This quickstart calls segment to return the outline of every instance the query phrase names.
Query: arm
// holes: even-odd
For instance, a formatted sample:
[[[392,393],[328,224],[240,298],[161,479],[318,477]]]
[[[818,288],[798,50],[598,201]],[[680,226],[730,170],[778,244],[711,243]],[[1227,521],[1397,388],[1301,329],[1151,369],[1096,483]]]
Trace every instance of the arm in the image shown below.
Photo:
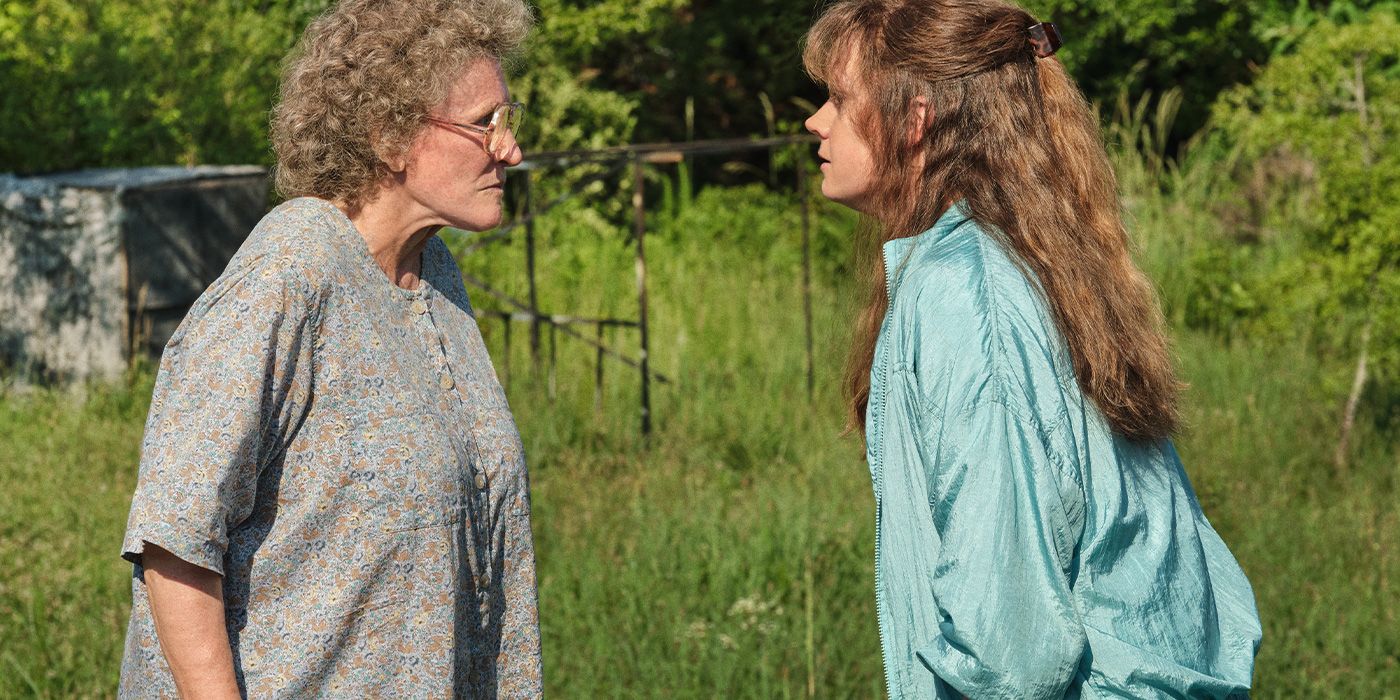
[[[260,468],[281,445],[289,425],[298,420],[309,400],[313,303],[302,285],[281,267],[269,263],[233,269],[207,290],[173,336],[162,357],[142,445],[140,469],[121,556],[140,567],[149,609],[143,644],[158,642],[167,664],[137,665],[131,669],[168,689],[170,680],[183,697],[238,697],[236,657],[225,627],[226,602],[222,591],[230,537],[256,510]]]
[[[538,698],[543,692],[541,671],[539,623],[537,609],[537,588],[534,551],[529,512],[528,487],[522,477],[514,507],[507,506],[505,537],[505,555],[503,563],[502,582],[505,595],[505,608],[501,624],[499,652],[497,659],[500,698]]]
[[[950,421],[940,447],[939,469],[933,476],[933,517],[942,542],[932,584],[942,617],[939,634],[917,653],[938,678],[968,697],[1061,698],[1077,673],[1086,643],[1065,569],[1074,539],[1056,480],[1057,471],[1037,433],[1019,411],[997,401],[983,401]]]
[[[181,698],[240,698],[225,621],[221,576],[215,572],[184,561],[164,549],[147,542],[142,556],[144,576],[156,629],[162,651],[169,665]]]

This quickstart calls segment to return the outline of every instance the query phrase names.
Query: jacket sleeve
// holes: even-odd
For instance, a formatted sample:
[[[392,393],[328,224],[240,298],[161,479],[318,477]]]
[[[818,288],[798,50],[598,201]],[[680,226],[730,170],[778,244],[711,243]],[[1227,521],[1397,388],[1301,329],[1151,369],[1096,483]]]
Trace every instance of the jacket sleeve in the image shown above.
[[[1027,421],[1028,409],[1009,404],[1005,396],[981,399],[944,422],[934,445],[924,445],[937,453],[929,478],[933,521],[941,542],[931,578],[940,618],[939,633],[915,654],[943,683],[970,698],[1061,698],[1075,677],[1087,644],[1072,596],[1067,569],[1073,541],[1053,462],[1035,427]]]

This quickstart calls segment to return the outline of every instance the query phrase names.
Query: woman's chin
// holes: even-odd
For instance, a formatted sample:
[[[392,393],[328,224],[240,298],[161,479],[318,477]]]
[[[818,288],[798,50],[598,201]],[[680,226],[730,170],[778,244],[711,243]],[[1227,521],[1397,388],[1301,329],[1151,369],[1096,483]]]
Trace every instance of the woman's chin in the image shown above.
[[[866,203],[863,197],[845,192],[836,191],[828,192],[824,182],[822,193],[825,197],[833,202],[844,206],[862,214],[869,215],[869,213],[864,206]]]
[[[448,224],[453,228],[469,231],[480,232],[496,228],[502,223],[503,215],[501,207],[497,205],[489,211],[484,209],[472,212],[465,216],[452,218]]]

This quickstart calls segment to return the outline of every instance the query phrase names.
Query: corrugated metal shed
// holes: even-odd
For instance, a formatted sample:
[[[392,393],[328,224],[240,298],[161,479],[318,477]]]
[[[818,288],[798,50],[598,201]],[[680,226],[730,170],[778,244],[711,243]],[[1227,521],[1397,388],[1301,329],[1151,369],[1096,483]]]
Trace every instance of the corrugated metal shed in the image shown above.
[[[89,170],[23,178],[0,174],[0,373],[12,380],[77,381],[119,378],[137,353],[157,356],[193,301],[219,274],[266,209],[269,186],[266,170],[251,165]]]

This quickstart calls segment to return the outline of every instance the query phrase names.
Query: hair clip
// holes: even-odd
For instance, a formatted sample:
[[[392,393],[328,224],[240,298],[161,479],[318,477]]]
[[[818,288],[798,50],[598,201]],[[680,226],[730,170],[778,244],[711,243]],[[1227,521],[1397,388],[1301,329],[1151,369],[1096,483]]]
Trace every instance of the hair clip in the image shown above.
[[[1056,26],[1049,22],[1042,22],[1028,28],[1030,36],[1029,40],[1033,47],[1038,58],[1044,58],[1054,55],[1064,42]]]

